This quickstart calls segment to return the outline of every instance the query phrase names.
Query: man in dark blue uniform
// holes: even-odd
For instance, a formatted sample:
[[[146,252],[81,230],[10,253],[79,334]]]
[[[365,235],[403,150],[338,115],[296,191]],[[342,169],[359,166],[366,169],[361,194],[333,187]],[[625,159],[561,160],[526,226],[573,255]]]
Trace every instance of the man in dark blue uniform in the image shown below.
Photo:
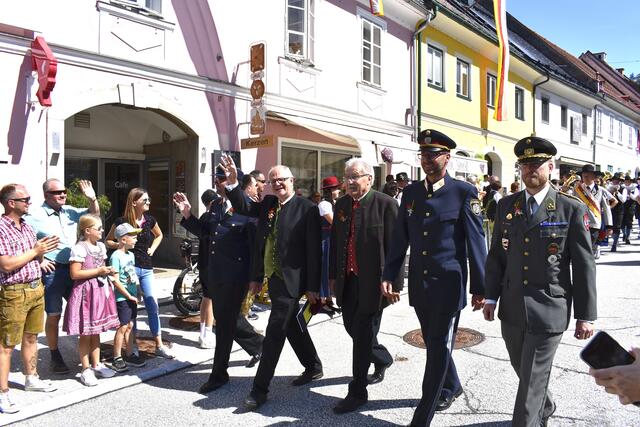
[[[230,380],[227,372],[230,354],[234,338],[252,357],[261,353],[262,337],[249,325],[245,328],[239,315],[242,302],[247,294],[249,285],[250,249],[255,233],[255,226],[248,217],[236,214],[226,198],[224,182],[225,174],[216,174],[216,190],[221,197],[212,202],[210,209],[198,220],[190,212],[191,205],[183,193],[174,193],[173,202],[183,215],[182,226],[195,235],[208,238],[200,240],[208,254],[205,265],[200,257],[199,263],[206,271],[205,290],[214,303],[214,316],[216,320],[216,345],[212,371],[206,383],[202,385],[199,391],[205,393],[218,389]]]
[[[451,354],[460,311],[466,306],[466,283],[469,275],[474,311],[482,308],[484,301],[484,265],[487,251],[482,226],[482,211],[476,188],[468,183],[451,178],[446,170],[450,157],[450,150],[456,147],[456,143],[443,133],[435,130],[424,130],[419,135],[422,167],[427,176],[426,180],[414,183],[405,188],[394,229],[391,249],[387,256],[381,286],[383,294],[392,303],[399,301],[400,293],[393,291],[392,282],[403,266],[407,248],[411,246],[408,283],[409,287],[409,302],[414,308],[419,319],[428,354],[422,387],[422,397],[412,419],[412,426],[429,426],[436,410],[445,410],[463,392]],[[467,270],[467,259],[469,265],[470,275]]]

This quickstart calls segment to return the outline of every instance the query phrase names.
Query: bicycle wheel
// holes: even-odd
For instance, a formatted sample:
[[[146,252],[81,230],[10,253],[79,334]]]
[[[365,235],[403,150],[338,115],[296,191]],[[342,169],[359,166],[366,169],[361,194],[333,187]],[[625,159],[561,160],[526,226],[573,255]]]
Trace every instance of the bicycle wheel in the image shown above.
[[[173,301],[175,306],[182,314],[187,316],[199,314],[201,301],[203,296],[203,289],[199,277],[197,268],[191,269],[188,268],[183,270],[176,280],[173,290]]]

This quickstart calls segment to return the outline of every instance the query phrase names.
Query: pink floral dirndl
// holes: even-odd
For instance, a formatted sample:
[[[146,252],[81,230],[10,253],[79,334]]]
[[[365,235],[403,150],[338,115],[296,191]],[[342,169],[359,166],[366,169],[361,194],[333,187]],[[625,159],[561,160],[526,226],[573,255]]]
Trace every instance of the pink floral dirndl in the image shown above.
[[[94,335],[117,328],[120,324],[117,313],[114,291],[111,283],[102,278],[90,278],[92,279],[74,281],[73,287],[69,297],[64,315],[63,330],[70,335]],[[93,269],[105,265],[106,249],[101,242],[93,248],[85,242],[80,242],[73,249],[70,261],[82,261],[82,270]],[[80,254],[86,253],[83,261]]]

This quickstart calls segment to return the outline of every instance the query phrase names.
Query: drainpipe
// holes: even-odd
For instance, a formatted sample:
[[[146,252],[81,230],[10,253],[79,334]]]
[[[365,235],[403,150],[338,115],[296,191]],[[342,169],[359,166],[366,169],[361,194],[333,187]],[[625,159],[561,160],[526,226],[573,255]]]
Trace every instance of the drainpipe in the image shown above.
[[[536,95],[537,87],[549,81],[550,80],[550,76],[548,71],[546,71],[546,79],[540,82],[533,85],[533,136],[536,136],[536,104],[535,99],[536,101]]]
[[[422,53],[421,33],[426,30],[431,20],[435,18],[437,12],[437,8],[433,8],[427,12],[426,20],[422,22],[413,34],[412,41],[411,57],[412,61],[412,65],[411,69],[413,89],[411,95],[411,108],[413,131],[413,140],[417,141],[418,134],[420,130],[421,114],[418,110],[421,104],[421,63]]]
[[[596,104],[593,109],[594,113],[593,122],[593,127],[592,154],[593,158],[592,160],[595,166],[596,154],[596,145],[597,131],[596,133],[597,120],[598,104]]]

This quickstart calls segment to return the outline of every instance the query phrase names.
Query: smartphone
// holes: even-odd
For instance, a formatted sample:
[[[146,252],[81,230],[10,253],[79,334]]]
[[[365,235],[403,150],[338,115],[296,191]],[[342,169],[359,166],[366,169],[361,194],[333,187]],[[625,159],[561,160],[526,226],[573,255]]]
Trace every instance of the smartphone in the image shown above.
[[[591,367],[595,369],[601,369],[615,366],[632,364],[635,360],[632,354],[623,348],[617,341],[604,331],[599,331],[582,350],[580,354],[581,359],[587,363]]]

